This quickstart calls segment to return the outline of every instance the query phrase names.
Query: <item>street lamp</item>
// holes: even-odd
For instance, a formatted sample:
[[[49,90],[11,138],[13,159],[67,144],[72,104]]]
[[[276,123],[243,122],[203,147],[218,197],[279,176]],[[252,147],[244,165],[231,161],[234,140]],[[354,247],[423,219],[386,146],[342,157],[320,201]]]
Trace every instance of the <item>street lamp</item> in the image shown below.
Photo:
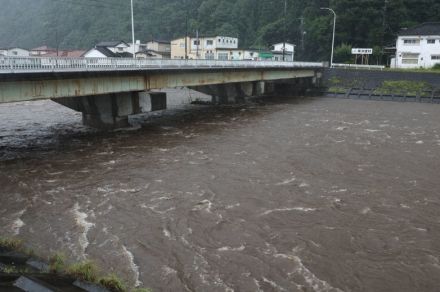
[[[136,52],[135,45],[135,41],[134,24],[134,13],[133,4],[133,0],[131,0],[131,15],[132,31],[132,38],[133,52],[133,56],[134,60],[136,57],[135,52],[136,54],[135,50]]]
[[[285,0],[284,3],[284,21],[283,25],[284,27],[283,31],[284,37],[283,35],[284,40],[283,47],[283,61],[285,61],[286,49],[286,38],[287,30],[286,32],[287,20],[287,0]]]
[[[330,8],[319,8],[322,10],[327,10],[331,11],[334,15],[333,33],[332,44],[331,61],[331,67],[333,67],[334,52],[335,38],[335,34],[336,22],[337,16],[334,10]]]

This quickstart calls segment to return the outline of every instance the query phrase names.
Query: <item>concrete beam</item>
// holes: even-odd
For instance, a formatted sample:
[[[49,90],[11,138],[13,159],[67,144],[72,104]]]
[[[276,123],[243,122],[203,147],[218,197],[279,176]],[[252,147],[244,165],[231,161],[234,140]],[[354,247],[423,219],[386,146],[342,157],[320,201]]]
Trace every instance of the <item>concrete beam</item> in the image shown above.
[[[283,79],[289,79],[309,77],[315,77],[315,69],[292,69],[288,70],[282,69],[252,70],[213,71],[199,71],[183,72],[179,71],[143,72],[130,72],[130,76],[124,74],[104,76],[98,75],[86,76],[83,74],[65,76],[61,74],[56,74],[42,77],[34,76],[19,80],[15,80],[6,78],[5,81],[0,81],[0,103],[14,102],[31,100],[46,99],[55,99],[69,97],[78,97],[137,91],[147,91],[155,89],[231,83],[261,81],[267,81]]]

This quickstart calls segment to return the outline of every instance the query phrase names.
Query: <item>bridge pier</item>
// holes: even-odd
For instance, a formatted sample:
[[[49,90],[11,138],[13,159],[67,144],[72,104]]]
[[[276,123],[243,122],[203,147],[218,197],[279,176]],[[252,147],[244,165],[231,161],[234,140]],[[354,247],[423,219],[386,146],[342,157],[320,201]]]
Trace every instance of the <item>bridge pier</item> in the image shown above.
[[[166,98],[166,93],[162,92],[125,92],[121,93],[116,93],[101,95],[77,97],[58,98],[52,100],[62,105],[70,108],[83,114],[83,124],[96,128],[105,129],[110,129],[121,128],[130,126],[128,119],[129,115],[133,115],[153,111],[166,109],[167,105]]]
[[[261,81],[257,81],[253,82],[229,83],[209,85],[193,86],[189,88],[203,93],[211,96],[213,105],[214,104],[241,103],[244,102],[246,97],[249,97],[263,95],[265,92],[265,82]]]

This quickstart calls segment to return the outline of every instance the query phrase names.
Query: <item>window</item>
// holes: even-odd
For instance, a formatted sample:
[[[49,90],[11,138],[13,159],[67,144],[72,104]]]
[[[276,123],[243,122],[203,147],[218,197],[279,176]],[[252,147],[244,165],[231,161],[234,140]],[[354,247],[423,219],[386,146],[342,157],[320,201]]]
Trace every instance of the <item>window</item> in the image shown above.
[[[123,48],[119,47],[120,48],[117,48],[119,52],[123,52]]]
[[[230,59],[228,57],[228,53],[218,53],[218,60],[226,60]]]
[[[12,55],[16,55],[14,56],[18,55],[18,52],[16,51],[11,52],[14,54]]]
[[[205,59],[210,60],[214,60],[215,58],[214,54],[212,52],[208,51],[205,55]]]
[[[213,40],[207,40],[206,44],[208,45],[206,46],[212,46],[213,44]]]
[[[420,44],[420,40],[418,39],[405,39],[404,42],[405,45],[418,45]]]
[[[200,40],[194,40],[193,42],[194,46],[199,46],[200,44]]]
[[[429,44],[435,44],[435,39],[428,39],[427,42]]]
[[[403,53],[402,56],[402,64],[413,64],[417,65],[418,64],[419,54],[411,53]]]
[[[431,61],[432,60],[440,61],[440,55],[432,55],[431,57]]]

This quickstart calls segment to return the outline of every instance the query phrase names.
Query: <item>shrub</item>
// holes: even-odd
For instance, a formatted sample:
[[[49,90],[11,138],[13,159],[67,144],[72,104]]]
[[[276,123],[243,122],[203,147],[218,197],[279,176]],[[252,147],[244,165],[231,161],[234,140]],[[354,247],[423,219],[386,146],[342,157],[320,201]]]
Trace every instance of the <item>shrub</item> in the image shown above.
[[[113,275],[109,275],[109,276],[102,278],[99,280],[99,284],[108,289],[109,291],[114,292],[122,292],[126,291],[125,285],[124,284],[117,276]]]
[[[68,274],[73,277],[84,281],[91,282],[96,282],[97,278],[98,270],[96,266],[93,262],[89,261],[86,261],[86,262],[75,264],[69,267],[67,271]]]

